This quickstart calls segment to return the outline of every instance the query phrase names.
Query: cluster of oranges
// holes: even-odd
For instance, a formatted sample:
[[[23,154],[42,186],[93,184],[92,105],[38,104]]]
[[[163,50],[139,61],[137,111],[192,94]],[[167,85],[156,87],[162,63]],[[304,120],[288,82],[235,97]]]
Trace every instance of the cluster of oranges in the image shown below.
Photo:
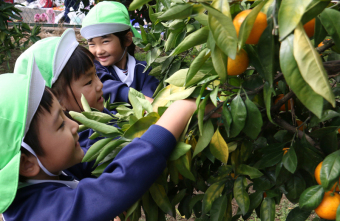
[[[249,64],[249,59],[247,54],[242,48],[236,56],[237,57],[233,60],[228,57],[227,73],[232,76],[241,74],[246,70]],[[248,38],[245,43],[248,44],[257,44],[263,32],[267,26],[267,16],[263,12],[259,12],[254,22],[254,24]],[[243,22],[251,11],[250,8],[249,10],[245,10],[236,15],[233,21],[237,34],[238,35]],[[312,37],[314,35],[315,23],[315,18],[304,24],[304,28],[308,37]]]
[[[331,190],[325,193],[323,199],[319,205],[315,210],[315,213],[321,218],[325,219],[332,220],[336,219],[336,215],[337,209],[340,204],[340,196],[337,192],[339,192],[340,190],[338,186],[338,182],[336,183],[335,183]],[[322,161],[321,163],[319,163],[315,170],[314,176],[315,175],[316,180],[319,185],[321,184],[320,173],[322,165]],[[333,194],[334,188],[336,192],[335,191]],[[340,179],[339,182],[340,184]]]

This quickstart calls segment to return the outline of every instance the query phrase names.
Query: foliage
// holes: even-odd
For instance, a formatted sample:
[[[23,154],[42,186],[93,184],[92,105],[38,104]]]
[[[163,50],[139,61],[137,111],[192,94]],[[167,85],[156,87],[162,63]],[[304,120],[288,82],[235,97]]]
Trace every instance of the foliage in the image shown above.
[[[337,22],[340,18],[338,4],[322,0],[295,0],[229,1],[225,0],[199,1],[160,0],[148,5],[152,28],[145,30],[141,29],[142,39],[135,39],[135,44],[148,52],[146,58],[148,65],[159,64],[149,73],[160,78],[161,82],[155,93],[152,105],[145,101],[141,95],[132,89],[129,98],[133,109],[117,104],[109,105],[117,108],[121,139],[125,141],[139,136],[147,130],[173,101],[190,97],[196,98],[198,111],[184,132],[169,161],[167,168],[154,185],[129,212],[131,220],[138,220],[141,206],[145,212],[147,220],[164,220],[164,213],[174,216],[174,208],[177,204],[179,212],[187,218],[194,214],[197,220],[236,220],[242,216],[245,220],[255,211],[262,220],[275,220],[275,204],[279,203],[283,194],[293,203],[300,202],[300,206],[290,212],[286,220],[305,220],[322,201],[325,192],[329,191],[339,181],[340,171],[340,151],[338,146],[339,138],[340,112],[337,99],[340,95],[338,70],[335,74],[334,64],[338,64],[339,55],[332,46],[340,47],[340,30]],[[234,59],[239,50],[245,50],[248,54],[250,65],[245,72],[237,76],[227,76],[228,58]],[[262,34],[257,45],[245,44],[260,10],[267,15],[267,27]],[[210,113],[204,116],[204,108],[208,101],[216,105],[216,110],[222,107],[222,117],[217,121],[209,120]],[[238,36],[231,20],[240,12],[249,8],[253,10],[241,25]],[[303,25],[315,17],[315,34],[310,38],[306,35]],[[148,3],[148,0],[134,0],[130,6],[130,11]],[[321,186],[316,182],[313,170],[323,161],[320,171]],[[186,62],[185,58],[195,47],[199,52],[192,62]],[[232,217],[231,201],[234,197],[239,207],[237,214]],[[117,150],[113,150],[101,162],[113,159]],[[104,151],[96,150],[89,158],[93,159]],[[275,102],[277,95],[284,95]],[[316,48],[322,40],[324,45]],[[283,104],[285,110],[279,110]]]
[[[40,32],[40,26],[35,26],[31,29],[26,23],[22,23],[18,25],[14,24],[12,28],[9,28],[8,22],[13,22],[13,18],[18,20],[23,19],[19,16],[21,11],[17,8],[16,8],[14,4],[3,2],[5,1],[0,1],[0,64],[7,60],[8,69],[10,69],[8,60],[11,56],[10,50],[19,47],[26,47],[31,42],[33,43],[41,39],[37,36]]]

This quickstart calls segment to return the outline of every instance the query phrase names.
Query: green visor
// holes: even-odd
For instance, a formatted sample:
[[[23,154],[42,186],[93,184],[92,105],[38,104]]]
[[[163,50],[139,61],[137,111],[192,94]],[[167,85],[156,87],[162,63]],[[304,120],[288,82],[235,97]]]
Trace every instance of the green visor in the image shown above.
[[[135,37],[141,38],[140,33],[132,26],[130,22],[130,18],[127,10],[125,6],[119,2],[111,1],[104,1],[99,3],[91,9],[84,19],[82,23],[82,27],[80,31],[82,36],[88,40],[89,39],[106,35],[118,32],[124,31],[131,28],[134,36]]]
[[[21,153],[20,150],[22,141],[28,129],[32,119],[40,103],[44,91],[45,85],[44,79],[42,77],[37,66],[34,61],[34,56],[29,61],[25,73],[15,74],[9,73],[0,75],[0,92],[1,96],[0,101],[0,170],[0,213],[3,213],[10,205],[14,200],[18,186],[19,174],[19,169]]]
[[[42,75],[46,82],[46,86],[51,87],[55,83],[59,76],[61,72],[70,58],[76,48],[79,44],[76,38],[75,33],[73,29],[67,29],[62,35],[61,37],[50,37],[40,40],[34,44],[24,52],[20,55],[15,64],[14,73],[26,73],[25,71],[30,60],[34,55],[35,60],[40,70]]]

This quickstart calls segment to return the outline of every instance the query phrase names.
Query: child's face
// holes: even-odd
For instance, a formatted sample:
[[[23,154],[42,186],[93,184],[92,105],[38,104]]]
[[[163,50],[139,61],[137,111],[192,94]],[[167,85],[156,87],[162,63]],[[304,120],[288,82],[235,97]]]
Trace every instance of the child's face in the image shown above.
[[[66,117],[61,106],[56,98],[53,95],[53,102],[52,107],[50,112],[43,110],[42,114],[38,117],[38,136],[39,142],[44,152],[44,156],[38,156],[43,165],[52,173],[57,174],[61,171],[81,162],[84,155],[84,153],[78,141],[79,137],[77,131],[79,127],[77,123]]]
[[[81,102],[81,94],[83,94],[91,107],[103,112],[104,106],[104,102],[102,89],[103,85],[96,73],[95,66],[93,66],[83,75],[77,80],[73,80],[71,83],[71,87],[75,98],[74,98],[69,87],[68,90],[68,97],[66,103],[63,98],[61,101],[63,105],[67,110],[72,111],[81,112],[78,105],[83,109]],[[76,103],[75,99],[78,101]]]
[[[111,34],[100,37],[97,37],[89,40],[88,43],[89,47],[89,51],[94,55],[96,60],[97,60],[102,64],[100,65],[107,66],[115,65],[119,67],[120,67],[120,63],[123,63],[125,67],[126,59],[126,55],[122,60],[121,58],[124,52],[124,48],[121,47],[120,41],[118,37],[112,34]]]

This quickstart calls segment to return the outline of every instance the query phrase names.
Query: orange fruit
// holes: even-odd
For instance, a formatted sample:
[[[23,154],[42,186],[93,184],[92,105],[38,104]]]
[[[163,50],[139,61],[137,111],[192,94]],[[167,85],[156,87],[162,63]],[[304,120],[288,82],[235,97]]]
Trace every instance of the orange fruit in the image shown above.
[[[299,125],[303,124],[303,122],[299,120],[296,120],[297,126],[301,126]],[[303,131],[304,128],[306,128],[306,125],[304,125],[298,128],[300,131]]]
[[[268,197],[267,196],[266,192],[264,192],[263,195],[264,198]]]
[[[319,185],[321,185],[320,173],[322,165],[322,162],[320,162],[316,168],[314,173],[315,177],[316,180]],[[337,184],[339,183],[335,183],[331,189],[330,191],[333,191],[336,186],[336,191],[340,191],[340,190]],[[340,184],[340,180],[339,178],[339,182]]]
[[[178,178],[179,180],[183,180],[183,178],[182,174],[178,173]]]
[[[303,26],[308,37],[310,38],[314,35],[315,29],[314,31],[315,27],[315,18],[311,20],[305,24]]]
[[[282,149],[284,152],[283,156],[284,155],[288,152],[288,150],[291,148],[287,147]]]
[[[267,26],[267,16],[263,12],[259,12],[256,18],[252,29],[248,38],[245,43],[248,44],[257,44],[260,38],[260,37]],[[234,19],[233,18],[233,23],[235,27],[237,34],[238,37],[241,25],[247,16],[251,11],[249,8],[249,10],[245,10],[236,15]]]
[[[274,104],[275,103],[276,104],[279,100],[283,98],[285,96],[283,94],[279,94],[275,100]],[[280,107],[280,111],[286,111],[285,106],[285,104],[284,104]],[[288,105],[288,110],[291,110],[291,104],[290,100],[287,101]]]
[[[227,70],[227,74],[231,76],[233,76],[241,74],[246,70],[249,64],[249,59],[247,54],[245,50],[241,49],[237,54],[234,61],[232,59],[228,57]]]
[[[315,210],[316,214],[321,218],[329,220],[334,220],[336,219],[336,215],[337,209],[340,204],[340,196],[338,193],[334,193],[334,196],[333,193],[330,191],[325,193],[323,199],[319,205]]]
[[[338,132],[340,135],[340,129],[339,127]]]

